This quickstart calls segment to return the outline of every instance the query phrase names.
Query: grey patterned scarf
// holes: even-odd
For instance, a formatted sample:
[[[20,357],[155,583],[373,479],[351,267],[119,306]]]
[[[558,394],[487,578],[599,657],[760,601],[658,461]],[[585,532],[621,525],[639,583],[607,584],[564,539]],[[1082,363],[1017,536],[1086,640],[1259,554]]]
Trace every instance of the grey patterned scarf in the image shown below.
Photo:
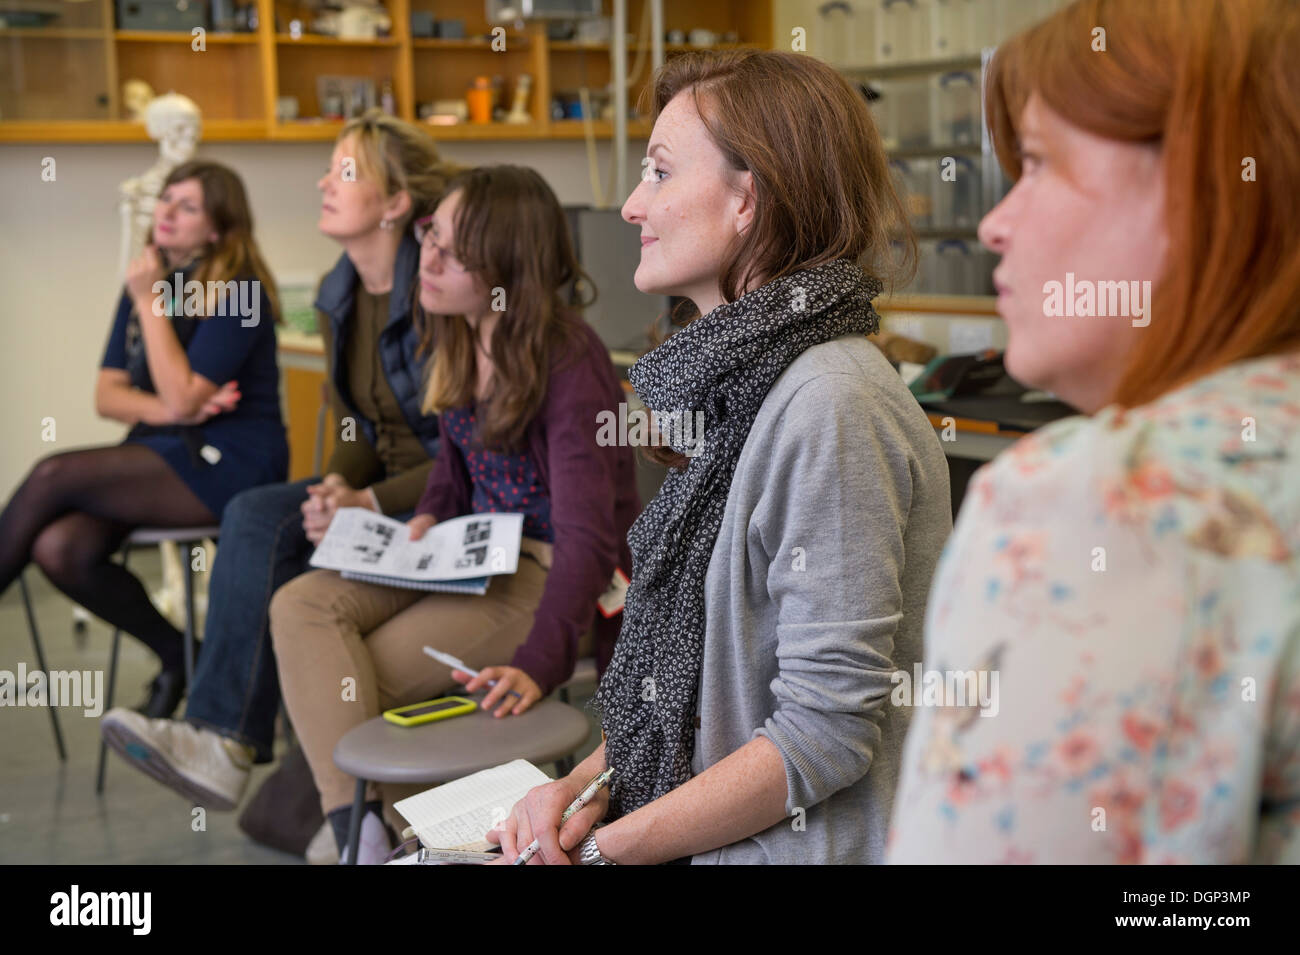
[[[879,327],[871,302],[882,286],[849,260],[837,260],[772,281],[704,315],[634,363],[628,378],[648,408],[672,418],[703,415],[702,444],[688,447],[669,431],[668,444],[691,458],[685,470],[671,470],[655,498],[646,506],[628,533],[634,567],[618,643],[595,699],[606,735],[606,762],[615,769],[609,819],[619,818],[688,781],[694,744],[694,724],[705,637],[704,583],[737,462],[755,417],[775,379],[807,348],[850,333],[871,334]]]

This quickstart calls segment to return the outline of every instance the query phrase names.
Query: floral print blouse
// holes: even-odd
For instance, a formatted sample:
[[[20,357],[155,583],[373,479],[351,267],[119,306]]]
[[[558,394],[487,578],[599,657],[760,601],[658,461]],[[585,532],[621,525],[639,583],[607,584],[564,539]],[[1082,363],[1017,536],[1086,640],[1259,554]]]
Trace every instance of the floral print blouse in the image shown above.
[[[977,474],[933,582],[927,619],[923,679],[934,692],[896,693],[896,701],[916,703],[894,809],[887,860],[899,863],[1300,863],[1300,355],[1242,361],[1128,413],[1114,407],[1054,424],[1022,440]]]

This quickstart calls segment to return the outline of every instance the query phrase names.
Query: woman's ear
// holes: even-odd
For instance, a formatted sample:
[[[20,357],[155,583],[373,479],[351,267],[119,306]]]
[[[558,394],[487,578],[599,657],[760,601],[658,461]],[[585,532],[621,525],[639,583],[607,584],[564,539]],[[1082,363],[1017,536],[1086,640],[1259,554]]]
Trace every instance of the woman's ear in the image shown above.
[[[412,207],[410,195],[406,190],[400,190],[388,199],[385,209],[385,218],[395,221],[403,219]]]
[[[742,235],[747,232],[753,220],[756,209],[756,195],[752,172],[747,170],[738,174],[735,179],[736,199],[736,226],[737,234]]]

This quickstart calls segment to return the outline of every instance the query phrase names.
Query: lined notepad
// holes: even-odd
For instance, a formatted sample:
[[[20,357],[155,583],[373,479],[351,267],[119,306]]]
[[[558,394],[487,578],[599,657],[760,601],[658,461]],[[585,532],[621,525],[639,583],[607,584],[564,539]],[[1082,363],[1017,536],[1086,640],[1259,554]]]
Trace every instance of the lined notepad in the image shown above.
[[[507,816],[512,808],[530,789],[552,781],[548,775],[526,760],[518,759],[437,787],[395,803],[394,808],[411,824],[424,847],[432,848],[453,848],[484,851],[493,846],[483,838],[489,830]]]

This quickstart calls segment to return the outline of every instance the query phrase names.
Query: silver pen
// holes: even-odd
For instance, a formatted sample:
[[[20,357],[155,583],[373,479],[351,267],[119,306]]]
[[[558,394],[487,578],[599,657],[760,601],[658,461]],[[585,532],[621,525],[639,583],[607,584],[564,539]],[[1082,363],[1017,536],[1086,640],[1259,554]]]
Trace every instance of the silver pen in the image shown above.
[[[449,667],[466,673],[472,677],[479,677],[479,671],[470,668],[457,658],[449,654],[444,653],[426,645],[423,649],[423,652]],[[507,694],[522,699],[521,694],[511,689]],[[487,686],[495,687],[498,681],[489,679]]]
[[[598,791],[608,785],[614,774],[613,768],[607,768],[591,780],[581,793],[569,806],[562,815],[560,823],[560,828],[576,813],[588,804],[595,796]],[[514,861],[512,865],[525,865],[540,849],[540,839],[534,839],[532,843],[523,850]]]

